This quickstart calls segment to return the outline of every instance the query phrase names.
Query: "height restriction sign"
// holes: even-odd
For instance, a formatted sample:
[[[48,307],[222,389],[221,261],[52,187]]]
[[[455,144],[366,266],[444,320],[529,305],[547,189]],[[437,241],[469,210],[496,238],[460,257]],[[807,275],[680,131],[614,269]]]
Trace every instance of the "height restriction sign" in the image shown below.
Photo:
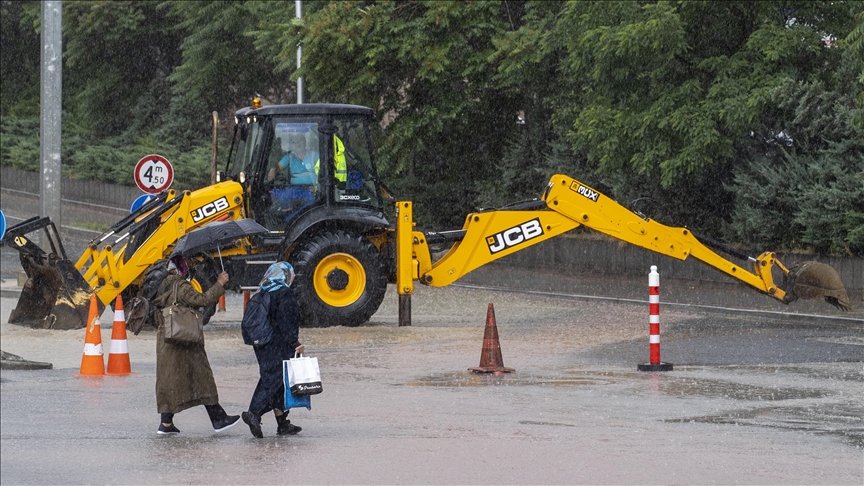
[[[138,187],[146,193],[157,194],[167,189],[173,183],[173,169],[170,163],[165,157],[153,154],[146,156],[139,160],[135,167],[134,174],[135,181]]]

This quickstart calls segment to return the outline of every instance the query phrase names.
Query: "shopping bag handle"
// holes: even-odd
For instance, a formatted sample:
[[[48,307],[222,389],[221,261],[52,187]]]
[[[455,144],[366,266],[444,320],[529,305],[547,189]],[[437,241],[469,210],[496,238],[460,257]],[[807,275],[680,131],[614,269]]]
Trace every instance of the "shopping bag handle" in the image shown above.
[[[298,358],[298,354],[295,350],[294,357],[292,358]],[[299,353],[299,357],[304,357],[303,354],[304,353]]]

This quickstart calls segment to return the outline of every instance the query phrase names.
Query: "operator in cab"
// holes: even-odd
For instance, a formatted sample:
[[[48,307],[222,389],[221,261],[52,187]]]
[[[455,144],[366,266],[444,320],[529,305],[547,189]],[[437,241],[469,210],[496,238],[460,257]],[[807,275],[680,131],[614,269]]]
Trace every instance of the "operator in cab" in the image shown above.
[[[275,185],[271,193],[274,202],[281,210],[287,213],[286,218],[298,210],[314,202],[317,183],[319,164],[319,155],[317,151],[307,151],[307,142],[304,133],[289,134],[287,139],[282,139],[282,148],[285,153],[276,166],[272,167],[268,174],[268,181],[281,180],[288,184],[283,187]]]

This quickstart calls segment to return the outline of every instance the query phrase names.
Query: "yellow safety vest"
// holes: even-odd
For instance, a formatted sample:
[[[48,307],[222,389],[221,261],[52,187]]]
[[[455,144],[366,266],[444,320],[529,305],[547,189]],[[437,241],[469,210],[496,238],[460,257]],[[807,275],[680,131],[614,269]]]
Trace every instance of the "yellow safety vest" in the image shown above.
[[[335,176],[338,182],[347,182],[347,166],[344,151],[345,151],[343,142],[334,133],[334,147],[335,157],[334,157],[336,169]],[[318,174],[320,165],[320,157],[315,166],[315,173]]]
[[[347,170],[344,145],[340,139],[334,134],[335,162],[336,171],[335,176],[338,181],[343,183],[347,181]]]

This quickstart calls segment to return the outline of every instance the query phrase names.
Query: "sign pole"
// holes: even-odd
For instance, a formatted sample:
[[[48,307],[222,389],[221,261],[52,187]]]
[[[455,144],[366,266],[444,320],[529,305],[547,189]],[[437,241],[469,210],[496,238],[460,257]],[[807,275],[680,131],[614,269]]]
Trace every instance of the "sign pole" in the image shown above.
[[[218,132],[218,128],[219,120],[217,111],[212,111],[213,125],[213,133],[212,152],[211,175],[211,185],[216,184],[217,180],[217,152]]]

